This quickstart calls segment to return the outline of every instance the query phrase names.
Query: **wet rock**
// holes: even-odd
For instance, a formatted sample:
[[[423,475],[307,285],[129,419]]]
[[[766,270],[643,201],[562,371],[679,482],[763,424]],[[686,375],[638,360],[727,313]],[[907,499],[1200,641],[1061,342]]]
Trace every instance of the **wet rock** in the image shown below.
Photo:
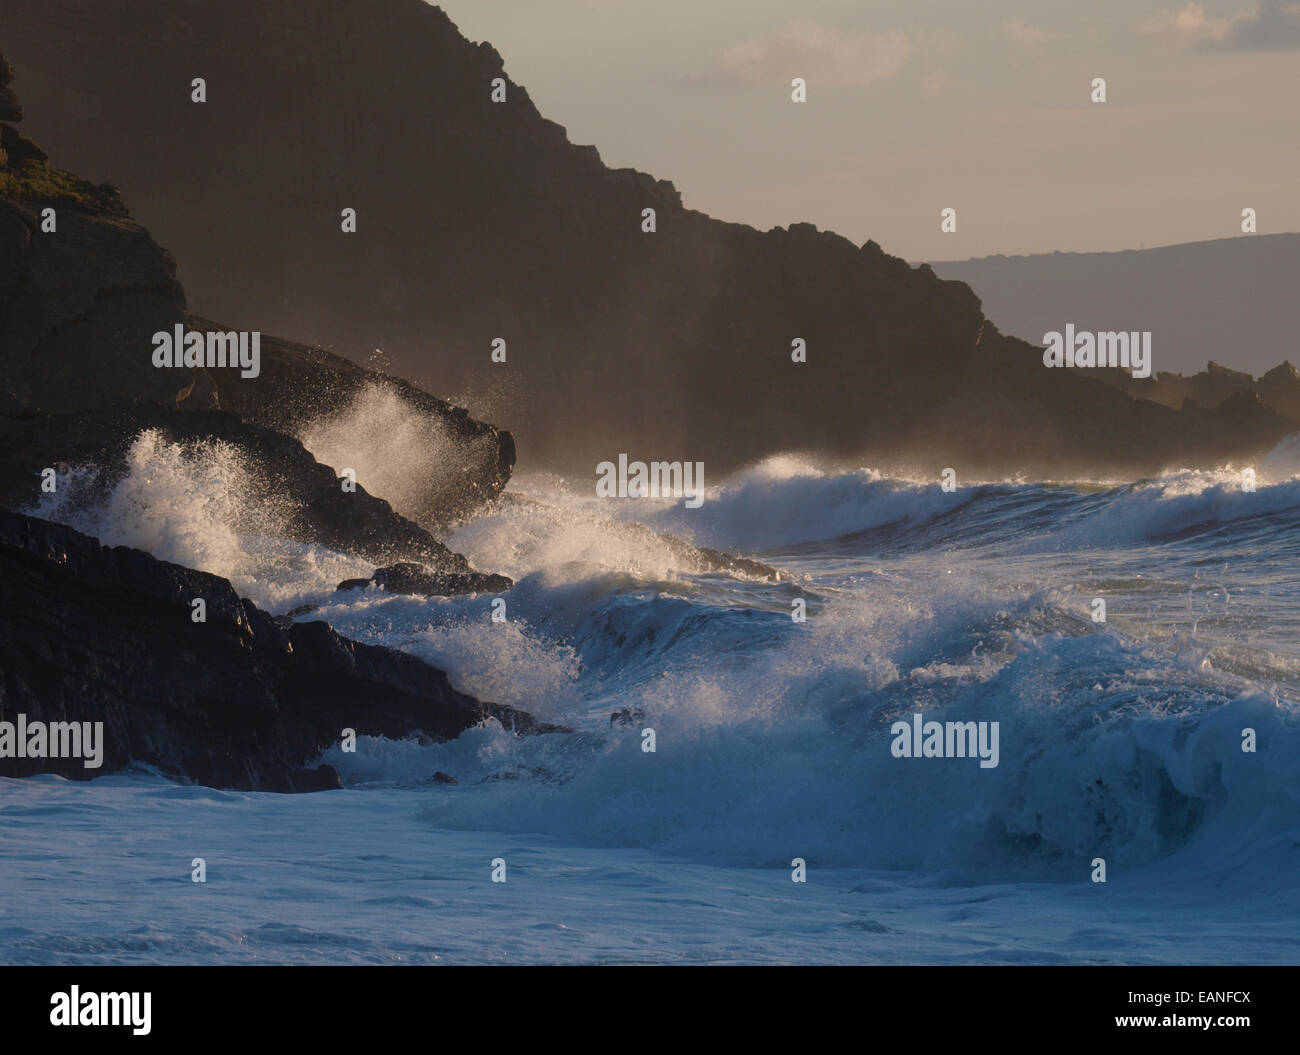
[[[644,712],[639,708],[634,708],[625,707],[617,711],[610,714],[610,725],[612,726],[616,724],[624,726],[643,721],[646,717]]]
[[[322,765],[318,767],[295,769],[289,773],[289,781],[292,791],[300,793],[342,789],[343,785],[337,770],[330,765]]]
[[[519,735],[562,731],[508,706],[480,701],[453,689],[444,673],[409,654],[348,640],[322,622],[298,623],[287,629],[235,592],[225,579],[158,560],[134,548],[110,547],[62,525],[0,509],[0,575],[5,601],[0,607],[0,720],[104,722],[103,767],[86,770],[82,759],[0,758],[0,775],[21,776],[47,771],[84,780],[139,762],[208,786],[280,791],[337,786],[327,766],[305,774],[303,767],[350,728],[363,735],[445,741],[490,718]],[[198,596],[206,600],[207,622],[192,622],[190,601]]]
[[[390,593],[411,594],[426,596],[444,596],[468,593],[501,593],[511,588],[513,581],[504,575],[473,572],[433,572],[418,563],[404,562],[377,569],[370,579],[355,578],[342,581],[337,588],[341,592],[374,585]]]
[[[504,580],[475,572],[462,555],[455,553],[420,526],[395,513],[387,502],[369,494],[359,484],[354,492],[344,492],[334,470],[317,462],[297,440],[267,428],[248,424],[225,411],[189,411],[144,402],[119,402],[68,414],[0,417],[0,505],[26,509],[40,497],[40,472],[45,467],[95,467],[99,475],[80,481],[81,490],[68,495],[73,505],[101,502],[129,467],[128,452],[141,433],[150,430],[166,441],[182,445],[223,444],[235,450],[247,470],[241,485],[248,489],[232,504],[237,520],[229,525],[242,533],[277,535],[342,551],[382,565],[398,559],[416,560],[443,576],[464,576],[463,580],[447,579],[446,584]],[[65,479],[60,486],[78,486]]]
[[[517,457],[513,435],[470,416],[465,409],[430,394],[403,379],[363,367],[329,351],[265,334],[261,338],[261,373],[254,384],[246,383],[235,374],[205,371],[212,393],[203,387],[204,397],[249,421],[299,437],[342,414],[367,412],[353,405],[366,396],[385,398],[402,408],[407,424],[423,433],[422,449],[403,451],[403,491],[390,499],[402,514],[429,528],[444,526],[473,513],[499,494],[510,478]],[[231,327],[192,315],[187,324],[197,331],[228,331]]]

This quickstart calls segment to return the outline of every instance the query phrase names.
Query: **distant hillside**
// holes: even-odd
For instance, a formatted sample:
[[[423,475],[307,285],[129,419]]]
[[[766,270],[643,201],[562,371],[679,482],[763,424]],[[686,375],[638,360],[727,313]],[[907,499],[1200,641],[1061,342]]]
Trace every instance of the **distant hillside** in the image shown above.
[[[1041,477],[1150,473],[1170,464],[1217,464],[1261,453],[1300,425],[1245,392],[1217,408],[1173,409],[1133,397],[1085,371],[1045,369],[1039,349],[999,333],[970,289],[884,252],[799,223],[762,232],[687,209],[671,183],[636,171],[607,169],[594,147],[573,145],[560,126],[542,117],[491,46],[468,42],[441,10],[415,0],[133,0],[125,12],[94,0],[5,0],[1,45],[22,70],[31,131],[69,166],[117,185],[158,240],[175,252],[194,311],[250,329],[288,334],[363,361],[380,345],[393,372],[455,398],[516,434],[520,465],[592,474],[597,461],[617,458],[704,460],[710,478],[774,451],[807,450],[886,468],[957,469],[961,478],[1019,472]],[[1231,310],[1232,292],[1186,295],[1189,312]],[[498,336],[508,342],[507,362],[491,362],[491,345]],[[344,208],[357,210],[356,234],[339,229]],[[207,102],[190,101],[195,77],[206,79]],[[508,81],[506,102],[490,99],[495,78]],[[791,362],[794,340],[806,340],[807,362]],[[656,231],[642,231],[647,209],[655,210]]]
[[[931,263],[938,276],[968,283],[982,301],[986,313],[1007,333],[1038,344],[1047,331],[1060,331],[1068,321],[1085,330],[1151,330],[1155,370],[1191,374],[1204,370],[1211,360],[1259,376],[1284,360],[1300,358],[1300,344],[1294,324],[1297,293],[1300,289],[1300,233],[1249,235],[1142,250],[1102,253],[1057,253],[1013,257],[999,256]]]

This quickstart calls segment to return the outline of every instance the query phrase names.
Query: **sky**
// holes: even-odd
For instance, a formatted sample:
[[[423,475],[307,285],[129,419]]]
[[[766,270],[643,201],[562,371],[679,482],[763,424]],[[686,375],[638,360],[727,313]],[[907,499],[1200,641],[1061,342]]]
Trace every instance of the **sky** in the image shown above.
[[[471,41],[488,41],[503,55],[510,79],[525,86],[543,115],[567,128],[571,142],[596,145],[606,165],[639,169],[675,183],[687,207],[763,229],[807,221],[914,261],[1042,252],[1122,250],[1241,235],[1242,209],[1255,209],[1259,234],[1300,229],[1300,0],[1204,0],[1200,3],[1123,0],[636,0],[445,0],[440,5]],[[807,82],[807,103],[791,102],[791,80]],[[956,231],[940,231],[941,210],[956,209]],[[1092,102],[1094,77],[1106,79],[1106,102]]]

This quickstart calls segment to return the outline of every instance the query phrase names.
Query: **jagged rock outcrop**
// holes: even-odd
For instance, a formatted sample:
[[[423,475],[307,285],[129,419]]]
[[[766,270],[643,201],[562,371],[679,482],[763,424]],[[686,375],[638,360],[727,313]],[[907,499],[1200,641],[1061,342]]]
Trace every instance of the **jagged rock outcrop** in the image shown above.
[[[1293,422],[1300,423],[1300,374],[1289,361],[1285,361],[1257,378],[1244,371],[1233,370],[1211,361],[1204,370],[1188,376],[1172,372],[1160,372],[1151,378],[1137,379],[1120,370],[1098,371],[1098,378],[1136,398],[1150,400],[1172,408],[1183,409],[1188,400],[1202,408],[1221,408],[1229,399],[1245,399]]]
[[[386,413],[400,415],[400,426],[416,432],[417,444],[400,452],[403,487],[386,496],[401,513],[429,527],[444,526],[475,511],[497,496],[509,480],[517,456],[512,435],[471,417],[465,409],[431,395],[403,379],[366,368],[333,353],[264,334],[261,339],[261,375],[254,381],[243,380],[236,371],[201,371],[195,386],[208,395],[193,400],[232,411],[247,421],[306,439],[338,416],[372,417],[372,428],[386,428],[392,423],[373,419],[383,416],[382,402],[386,396],[401,407]],[[227,331],[231,328],[191,314],[188,327],[200,331]]]
[[[54,412],[82,409],[114,396],[174,401],[178,388],[189,382],[185,371],[160,371],[151,366],[150,334],[171,328],[183,315],[184,295],[175,279],[175,264],[141,226],[129,219],[116,196],[57,172],[42,161],[28,160],[14,164],[10,149],[11,164],[0,172],[0,382],[11,399],[28,408]],[[53,207],[56,233],[41,233],[41,210]],[[33,189],[21,197],[12,197],[15,181],[26,180]]]
[[[470,394],[515,434],[524,463],[586,475],[613,456],[702,460],[712,477],[771,452],[795,450],[929,473],[953,465],[963,477],[1020,472],[1037,476],[1150,473],[1175,462],[1218,462],[1257,453],[1296,426],[1265,406],[1188,414],[1131,397],[1078,370],[1048,370],[1035,346],[997,333],[968,286],[803,223],[761,232],[687,209],[672,184],[638,172],[606,169],[594,148],[570,145],[562,128],[542,117],[491,46],[467,42],[444,13],[420,0],[319,0],[308,9],[293,0],[136,0],[129,24],[91,0],[8,0],[8,49],[42,73],[30,106],[77,164],[118,180],[164,240],[181,255],[193,301],[214,317],[246,320],[338,350],[382,348],[398,372],[433,390]],[[496,336],[508,343],[507,363],[492,363],[489,347]],[[207,77],[207,103],[190,101],[193,77]],[[507,102],[491,102],[491,81],[507,78]],[[357,209],[356,233],[339,229],[342,209]],[[791,362],[793,339],[807,341],[807,363]],[[640,229],[646,208],[656,211],[656,233]],[[92,116],[87,98],[118,100]]]
[[[184,316],[184,293],[176,277],[176,263],[128,213],[113,187],[97,186],[50,165],[43,151],[8,126],[0,125],[0,348],[0,382],[6,406],[51,411],[79,409],[116,396],[168,400],[189,379],[156,370],[150,361],[151,334],[169,329]],[[0,87],[0,119],[16,119],[5,101],[6,87]],[[12,77],[12,66],[0,58],[4,78]]]
[[[23,114],[21,105],[13,91],[8,86],[14,75],[13,67],[4,56],[0,54],[0,121],[21,121]],[[0,124],[0,169],[4,169],[9,163],[9,148],[12,142],[15,146],[21,138],[15,130]]]
[[[686,563],[700,571],[738,574],[778,582],[789,575],[772,566],[748,557],[731,554],[707,547],[697,546],[667,534],[657,533],[659,538],[664,541],[678,553]]]
[[[23,111],[22,106],[13,90],[8,87],[14,76],[13,66],[0,54],[0,121],[9,121],[18,122],[23,119]],[[4,160],[0,158],[0,165]]]
[[[1300,421],[1300,371],[1288,360],[1271,369],[1261,376],[1256,383],[1255,390],[1264,405],[1287,417]]]
[[[40,496],[42,469],[54,467],[67,509],[100,503],[129,467],[129,451],[141,433],[152,430],[165,442],[187,445],[228,444],[242,471],[228,485],[247,488],[232,505],[239,519],[230,525],[237,531],[317,543],[382,564],[402,559],[418,561],[439,574],[462,577],[446,582],[476,582],[468,562],[415,523],[394,512],[388,502],[367,493],[362,485],[347,493],[333,469],[318,462],[297,440],[268,428],[250,424],[225,411],[191,411],[138,402],[121,402],[68,414],[0,417],[0,505],[29,509]],[[68,468],[97,469],[93,478],[67,476]]]
[[[379,385],[401,404],[405,427],[426,442],[402,453],[401,511],[429,526],[441,526],[467,515],[498,494],[508,480],[516,458],[513,437],[408,383],[361,367],[337,355],[263,334],[259,376],[245,378],[239,371],[155,367],[153,334],[172,333],[177,325],[228,332],[233,328],[185,314],[185,294],[177,278],[175,261],[130,215],[114,187],[98,186],[50,165],[44,151],[6,125],[0,125],[0,406],[0,412],[64,413],[94,408],[112,400],[139,399],[203,410],[222,406],[249,422],[302,437],[318,422],[348,411],[361,396]]]
[[[347,591],[373,585],[387,592],[428,596],[441,596],[470,592],[500,592],[508,589],[513,585],[510,579],[502,575],[477,573],[461,574],[432,573],[417,563],[401,562],[394,565],[378,568],[370,578],[345,580],[338,585],[338,591]]]
[[[64,515],[100,503],[131,469],[131,453],[146,434],[184,450],[186,458],[225,457],[233,464],[230,528],[323,544],[380,563],[406,558],[424,575],[436,574],[444,590],[508,589],[510,579],[483,574],[362,486],[344,491],[336,474],[287,433],[342,405],[374,377],[336,357],[269,339],[266,383],[233,386],[210,370],[154,367],[152,335],[185,325],[185,300],[173,260],[127,212],[113,186],[97,186],[50,165],[43,151],[5,124],[0,127],[0,506],[35,505],[43,469],[54,468]],[[349,727],[363,734],[449,738],[490,716],[520,733],[552,731],[526,714],[456,693],[443,673],[406,654],[343,639],[325,623],[275,619],[237,596],[227,580],[153,559],[139,550],[107,547],[65,526],[0,509],[0,722],[104,722],[104,766],[90,771],[76,758],[0,757],[0,775],[54,772],[81,779],[140,762],[210,785],[283,791],[319,790],[340,786],[336,771],[303,766]],[[411,415],[437,421],[443,475],[423,486],[422,510],[432,522],[462,515],[504,487],[515,457],[511,438],[409,385],[393,382]],[[23,116],[9,88],[13,68],[0,57],[0,119]],[[196,624],[189,604],[202,599],[207,617]],[[248,419],[218,408],[222,399]]]
[[[1253,392],[1255,388],[1254,378],[1247,372],[1230,369],[1210,360],[1206,369],[1188,377],[1176,373],[1162,372],[1151,378],[1130,378],[1126,387],[1130,394],[1180,409],[1185,399],[1189,399],[1203,407],[1212,408],[1217,407],[1234,395]]]
[[[0,577],[6,602],[0,608],[0,721],[105,723],[103,768],[88,771],[80,759],[0,758],[0,775],[19,776],[48,771],[83,780],[139,761],[210,786],[282,791],[331,787],[331,775],[301,768],[350,728],[362,735],[450,739],[491,716],[519,734],[560,731],[510,707],[479,701],[452,689],[445,674],[409,654],[348,640],[320,621],[283,626],[236,593],[225,579],[157,560],[136,549],[108,546],[66,527],[0,509]],[[191,600],[206,602],[206,622],[193,622]]]

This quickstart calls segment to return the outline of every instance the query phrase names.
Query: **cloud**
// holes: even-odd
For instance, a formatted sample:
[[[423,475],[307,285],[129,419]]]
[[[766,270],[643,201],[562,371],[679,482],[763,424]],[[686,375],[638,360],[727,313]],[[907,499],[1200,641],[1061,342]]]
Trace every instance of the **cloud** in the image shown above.
[[[1152,18],[1138,23],[1134,27],[1138,33],[1178,47],[1187,47],[1208,50],[1275,50],[1300,48],[1300,3],[1283,4],[1278,0],[1267,0],[1258,7],[1234,16],[1218,18],[1209,16],[1199,4],[1189,3],[1177,10],[1165,9]]]
[[[717,70],[711,80],[740,81],[802,77],[810,81],[864,87],[898,75],[906,65],[912,46],[909,37],[901,31],[893,30],[881,33],[856,33],[832,29],[812,21],[803,20],[794,22],[765,35],[736,44],[724,50],[719,57]]]
[[[952,84],[951,79],[941,71],[935,71],[925,75],[921,84],[921,95],[926,98],[936,98],[945,93]]]
[[[1003,28],[1004,34],[1016,44],[1027,49],[1035,48],[1054,40],[1059,39],[1066,35],[1062,32],[1044,29],[1013,20],[1005,24]]]

